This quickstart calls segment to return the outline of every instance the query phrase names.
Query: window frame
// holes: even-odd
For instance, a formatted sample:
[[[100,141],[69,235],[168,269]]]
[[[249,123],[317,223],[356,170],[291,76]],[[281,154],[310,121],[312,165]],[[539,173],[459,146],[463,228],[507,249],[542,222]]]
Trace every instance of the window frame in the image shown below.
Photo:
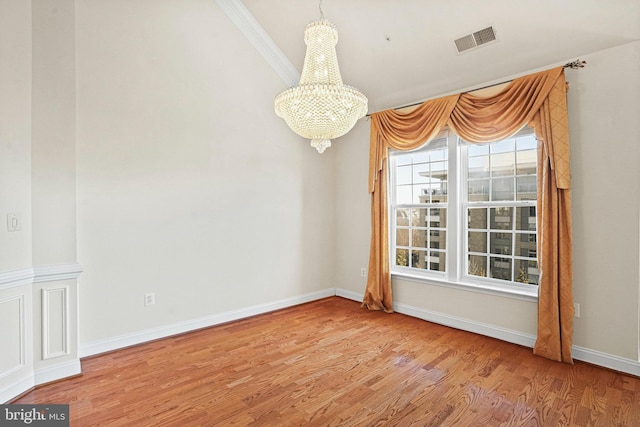
[[[468,160],[466,152],[468,148],[458,135],[447,127],[434,140],[447,137],[447,201],[443,207],[447,208],[446,264],[445,273],[395,265],[396,247],[396,225],[395,208],[408,206],[395,204],[396,198],[396,157],[406,154],[423,150],[425,145],[410,151],[389,150],[388,163],[388,183],[389,250],[388,253],[391,276],[418,282],[516,298],[537,302],[539,285],[520,283],[482,277],[467,274],[468,262],[465,249],[468,244],[468,235],[466,213],[468,201],[461,198],[466,195],[467,188]],[[509,206],[518,207],[531,206],[531,202],[513,201],[487,202],[497,206]],[[535,138],[534,130],[525,126],[522,130],[509,138],[513,138],[532,133]],[[539,231],[536,223],[536,241]],[[519,256],[511,255],[511,259],[515,260]],[[539,165],[537,165],[536,176],[539,171]],[[537,199],[532,204],[537,207]],[[487,247],[488,255],[491,249]]]

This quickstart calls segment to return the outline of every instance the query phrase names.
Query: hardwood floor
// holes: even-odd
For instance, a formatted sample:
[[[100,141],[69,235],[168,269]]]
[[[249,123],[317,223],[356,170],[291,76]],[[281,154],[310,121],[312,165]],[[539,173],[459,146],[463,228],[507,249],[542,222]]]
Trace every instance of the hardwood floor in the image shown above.
[[[287,309],[129,348],[82,360],[84,375],[41,387],[23,396],[13,403],[70,403],[71,426],[200,426],[229,425],[252,426],[533,426],[640,426],[640,379],[579,362],[574,365],[556,363],[533,355],[531,349],[430,323],[403,315],[367,311],[354,301],[334,297]]]

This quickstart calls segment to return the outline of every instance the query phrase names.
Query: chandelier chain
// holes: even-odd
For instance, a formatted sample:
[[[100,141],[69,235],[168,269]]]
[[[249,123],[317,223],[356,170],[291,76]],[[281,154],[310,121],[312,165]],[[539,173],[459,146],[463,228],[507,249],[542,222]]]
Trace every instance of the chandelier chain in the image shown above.
[[[319,0],[319,5],[320,19],[324,19],[324,15],[322,7],[322,0]]]

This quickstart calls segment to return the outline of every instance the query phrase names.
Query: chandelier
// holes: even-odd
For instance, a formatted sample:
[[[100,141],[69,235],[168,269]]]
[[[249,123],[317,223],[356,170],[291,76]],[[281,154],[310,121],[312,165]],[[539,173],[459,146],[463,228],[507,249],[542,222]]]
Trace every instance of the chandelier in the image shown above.
[[[298,135],[311,140],[311,144],[320,154],[331,145],[331,139],[342,136],[352,129],[358,119],[362,118],[367,112],[367,98],[355,88],[343,84],[338,65],[335,47],[338,40],[337,30],[334,24],[324,18],[320,4],[320,20],[309,23],[305,28],[304,39],[307,48],[302,73],[298,86],[290,88],[277,95],[274,102],[276,115],[284,119],[289,127]]]

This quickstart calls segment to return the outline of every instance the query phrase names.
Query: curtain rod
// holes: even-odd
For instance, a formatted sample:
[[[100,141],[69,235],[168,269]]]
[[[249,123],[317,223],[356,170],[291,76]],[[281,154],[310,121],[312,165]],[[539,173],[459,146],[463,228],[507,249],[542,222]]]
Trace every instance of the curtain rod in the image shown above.
[[[586,61],[582,60],[578,60],[580,59],[567,63],[562,68],[578,69],[582,68],[586,65]],[[464,93],[466,93],[481,90],[511,82],[514,79],[501,82],[488,85],[470,90]],[[425,100],[421,101],[412,103],[392,108],[392,110],[397,110],[410,107],[419,105],[425,102]],[[374,113],[368,113],[366,116],[368,118]]]

